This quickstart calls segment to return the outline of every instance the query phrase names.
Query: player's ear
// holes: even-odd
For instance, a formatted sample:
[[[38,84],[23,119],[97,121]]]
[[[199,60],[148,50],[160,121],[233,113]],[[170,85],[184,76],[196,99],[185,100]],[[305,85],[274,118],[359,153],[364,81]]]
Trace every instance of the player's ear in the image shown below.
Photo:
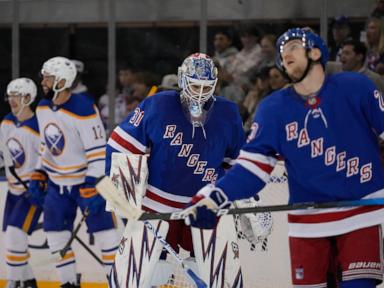
[[[29,103],[31,99],[31,97],[29,94],[25,96],[25,98],[24,96],[22,100],[25,105]]]
[[[320,49],[316,48],[313,48],[309,51],[308,56],[311,60],[316,61],[320,60],[321,57],[321,53]]]
[[[64,79],[62,79],[57,83],[56,88],[57,89],[61,89],[65,84],[66,80]]]

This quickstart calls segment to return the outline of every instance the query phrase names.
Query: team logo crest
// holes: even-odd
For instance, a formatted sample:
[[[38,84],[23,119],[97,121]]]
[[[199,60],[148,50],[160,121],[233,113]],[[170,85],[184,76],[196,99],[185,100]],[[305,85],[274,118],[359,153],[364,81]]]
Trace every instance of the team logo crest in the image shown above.
[[[22,145],[17,139],[13,138],[9,138],[7,142],[7,145],[8,149],[10,152],[13,163],[15,167],[16,168],[21,168],[25,162],[25,153]]]
[[[64,135],[62,131],[57,125],[53,123],[50,123],[45,127],[44,132],[44,136],[46,144],[51,153],[55,156],[57,156],[61,155],[64,149],[65,144],[65,140]]]

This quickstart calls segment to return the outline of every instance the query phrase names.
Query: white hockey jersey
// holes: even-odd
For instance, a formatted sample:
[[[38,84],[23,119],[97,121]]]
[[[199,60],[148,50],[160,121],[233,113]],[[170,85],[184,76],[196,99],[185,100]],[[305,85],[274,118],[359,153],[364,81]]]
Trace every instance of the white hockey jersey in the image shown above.
[[[29,184],[30,174],[35,168],[38,158],[40,142],[38,124],[35,116],[20,123],[15,116],[10,112],[3,120],[0,127],[1,131],[2,139],[8,152],[11,157],[17,175],[21,178],[24,183]],[[6,175],[10,192],[14,194],[19,195],[26,191],[24,187],[6,168]]]
[[[106,137],[104,128],[97,108],[90,99],[74,93],[67,102],[61,105],[55,105],[49,100],[45,99],[41,100],[36,110],[39,126],[41,131],[40,135],[41,139],[42,149],[40,160],[36,168],[46,171],[51,181],[58,185],[75,185],[83,183],[86,176],[99,177],[104,174],[105,164],[105,151]]]

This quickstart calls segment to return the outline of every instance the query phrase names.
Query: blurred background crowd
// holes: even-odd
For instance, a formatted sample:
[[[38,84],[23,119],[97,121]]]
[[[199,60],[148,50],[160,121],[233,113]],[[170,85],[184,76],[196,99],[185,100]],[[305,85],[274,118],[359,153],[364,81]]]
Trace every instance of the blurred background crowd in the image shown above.
[[[207,53],[214,58],[219,70],[219,82],[216,93],[237,103],[244,122],[244,129],[248,130],[259,101],[274,91],[289,85],[289,80],[275,67],[275,42],[277,37],[288,28],[296,26],[308,26],[318,32],[320,28],[318,20],[276,21],[260,21],[246,20],[209,24],[207,36]],[[115,100],[115,124],[120,122],[145,98],[162,89],[178,89],[177,68],[185,57],[199,50],[199,30],[197,25],[186,25],[179,23],[171,27],[116,27],[117,42]],[[69,25],[61,26],[50,25],[46,27],[21,27],[20,32],[20,76],[29,77],[40,83],[38,72],[43,62],[50,57],[60,55],[73,59],[78,70],[78,78],[75,84],[74,93],[82,93],[87,97],[91,97],[98,106],[107,129],[109,114],[109,94],[111,90],[107,89],[108,31],[106,27]],[[373,80],[380,89],[384,91],[384,0],[375,0],[370,13],[364,17],[352,17],[346,14],[342,14],[329,18],[327,34],[330,59],[327,69],[328,74],[340,71],[353,71],[364,74]],[[0,51],[1,59],[11,59],[11,30],[3,26],[0,30]],[[6,85],[12,78],[10,60],[0,61],[0,89],[4,92]],[[7,105],[1,105],[1,118],[8,112]]]

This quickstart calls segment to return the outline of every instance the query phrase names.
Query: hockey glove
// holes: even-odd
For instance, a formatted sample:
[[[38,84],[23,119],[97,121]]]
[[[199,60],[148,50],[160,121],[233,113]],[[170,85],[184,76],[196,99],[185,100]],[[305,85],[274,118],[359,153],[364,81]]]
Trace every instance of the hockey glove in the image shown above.
[[[216,226],[217,220],[215,210],[223,208],[229,207],[230,203],[225,193],[221,189],[211,184],[206,186],[199,190],[197,194],[193,197],[191,201],[187,206],[187,208],[182,212],[188,215],[185,219],[186,225],[190,225],[196,227],[204,229],[212,229]]]
[[[44,199],[47,193],[47,183],[48,177],[45,171],[41,170],[35,170],[31,175],[30,182],[27,194],[26,196],[31,204],[40,207],[42,207],[44,203]]]
[[[94,215],[98,213],[103,209],[105,208],[105,201],[102,196],[100,196],[97,192],[95,187],[96,183],[96,179],[95,177],[87,176],[85,179],[85,183],[80,187],[79,191],[80,195],[82,198],[82,202],[83,206],[88,208],[89,212],[89,215]]]

